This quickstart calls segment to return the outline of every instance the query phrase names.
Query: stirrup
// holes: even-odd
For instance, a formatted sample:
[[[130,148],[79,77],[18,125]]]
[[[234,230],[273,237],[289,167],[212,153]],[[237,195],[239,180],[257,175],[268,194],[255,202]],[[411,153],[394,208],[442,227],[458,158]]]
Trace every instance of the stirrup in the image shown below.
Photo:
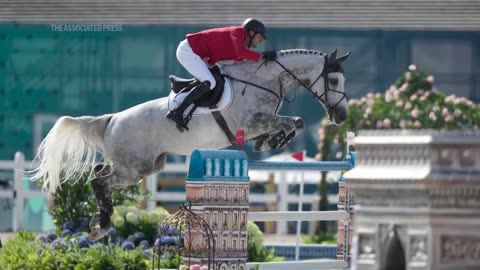
[[[172,111],[169,111],[165,117],[177,125],[176,126],[180,133],[183,133],[185,129],[186,130],[189,131],[188,127],[186,126],[185,121],[183,118],[183,117]]]

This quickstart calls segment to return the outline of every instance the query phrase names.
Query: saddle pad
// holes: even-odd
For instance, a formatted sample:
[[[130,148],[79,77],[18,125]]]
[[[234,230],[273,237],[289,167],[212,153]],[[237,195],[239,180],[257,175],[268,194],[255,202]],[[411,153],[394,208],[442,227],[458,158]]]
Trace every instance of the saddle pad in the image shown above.
[[[199,107],[194,111],[193,115],[200,115],[209,114],[215,111],[221,111],[229,107],[233,99],[232,86],[229,79],[225,78],[224,90],[222,95],[218,103],[216,104],[217,108],[213,109],[206,107]],[[180,92],[181,93],[176,94],[172,91],[171,91],[168,98],[168,106],[169,110],[172,110],[178,106],[185,98],[188,93],[184,93]],[[184,111],[184,116],[186,116],[192,108],[193,104]]]

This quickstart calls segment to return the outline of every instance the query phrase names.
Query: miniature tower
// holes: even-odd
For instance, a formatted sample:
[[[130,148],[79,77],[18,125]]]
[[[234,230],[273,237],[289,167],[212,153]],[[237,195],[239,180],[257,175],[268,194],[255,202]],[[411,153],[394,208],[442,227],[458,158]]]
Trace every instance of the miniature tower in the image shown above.
[[[192,209],[195,213],[203,217],[212,230],[214,238],[216,269],[221,270],[242,270],[246,269],[247,247],[247,217],[249,206],[249,194],[250,180],[248,176],[248,161],[246,155],[243,151],[223,150],[195,150],[192,154],[186,186],[187,194],[186,200],[193,204]],[[204,240],[201,235],[190,234],[185,236],[185,241],[191,241],[192,246],[202,246]],[[204,265],[204,258],[200,255],[195,258],[185,258],[184,263]]]

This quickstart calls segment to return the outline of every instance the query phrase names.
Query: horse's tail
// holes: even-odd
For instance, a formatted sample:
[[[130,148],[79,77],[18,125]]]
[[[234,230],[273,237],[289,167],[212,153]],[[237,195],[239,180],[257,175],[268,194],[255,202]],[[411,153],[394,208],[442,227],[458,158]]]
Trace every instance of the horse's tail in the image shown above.
[[[64,116],[59,119],[39,146],[38,153],[35,160],[39,159],[40,165],[33,172],[32,180],[43,179],[43,190],[47,191],[49,194],[53,194],[60,185],[68,180],[78,181],[84,171],[88,171],[92,172],[98,157],[107,161],[103,137],[107,126],[112,116],[111,114],[98,117],[85,116],[76,118]]]

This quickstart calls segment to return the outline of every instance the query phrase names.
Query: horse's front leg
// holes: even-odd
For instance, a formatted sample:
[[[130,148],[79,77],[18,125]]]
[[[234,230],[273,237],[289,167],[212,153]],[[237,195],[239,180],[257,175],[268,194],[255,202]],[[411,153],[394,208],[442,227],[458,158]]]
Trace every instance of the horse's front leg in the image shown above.
[[[256,143],[253,150],[257,152],[260,151],[264,151],[272,149],[281,149],[296,136],[302,132],[304,128],[304,121],[299,117],[292,117],[272,115],[262,114],[260,115],[256,114],[252,121],[255,122],[251,125],[250,129],[262,134],[256,138]]]

